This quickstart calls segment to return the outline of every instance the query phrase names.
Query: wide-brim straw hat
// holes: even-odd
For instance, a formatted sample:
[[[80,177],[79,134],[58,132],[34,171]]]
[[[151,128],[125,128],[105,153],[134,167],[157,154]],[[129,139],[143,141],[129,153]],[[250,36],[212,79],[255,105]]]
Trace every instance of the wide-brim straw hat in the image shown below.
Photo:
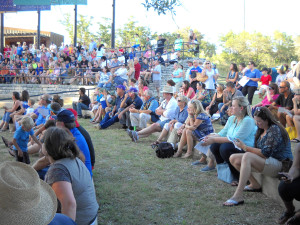
[[[174,92],[174,90],[172,86],[165,85],[167,86],[164,86],[162,93],[169,93],[173,94]]]
[[[0,216],[1,214],[0,224],[11,225],[19,224],[34,225],[45,225],[50,223],[54,217],[57,209],[57,199],[55,193],[49,185],[40,179],[36,171],[28,165],[18,162],[5,162],[0,165]]]

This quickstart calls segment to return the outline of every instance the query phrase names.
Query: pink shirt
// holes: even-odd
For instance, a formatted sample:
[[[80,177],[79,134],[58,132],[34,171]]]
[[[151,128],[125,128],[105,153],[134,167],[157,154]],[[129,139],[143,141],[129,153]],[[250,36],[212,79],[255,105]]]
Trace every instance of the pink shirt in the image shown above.
[[[191,87],[186,91],[188,92],[184,92],[184,95],[187,96],[187,95],[190,91],[191,89],[192,93],[191,96],[188,98],[192,99],[195,95],[195,92],[193,88]]]
[[[262,106],[270,105],[272,102],[269,102],[267,96],[264,96],[266,97],[262,100],[261,104],[262,102]],[[274,101],[278,98],[279,94],[276,94],[272,97],[273,101]]]

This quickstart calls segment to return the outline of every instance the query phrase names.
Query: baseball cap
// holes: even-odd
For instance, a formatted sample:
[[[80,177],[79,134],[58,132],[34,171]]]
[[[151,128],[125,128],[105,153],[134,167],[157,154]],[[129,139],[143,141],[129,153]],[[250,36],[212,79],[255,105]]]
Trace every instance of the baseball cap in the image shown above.
[[[63,122],[66,123],[70,123],[75,122],[75,117],[73,113],[70,111],[68,110],[64,110],[62,111],[58,114],[57,115],[57,121]]]
[[[137,93],[138,91],[135,87],[131,87],[128,91],[128,92],[132,92]]]
[[[115,87],[121,89],[125,91],[126,89],[124,85],[119,85]]]
[[[80,125],[78,122],[77,117],[78,119],[78,115],[77,111],[71,108],[68,108],[66,109],[70,111],[74,114],[76,127],[77,129]]]

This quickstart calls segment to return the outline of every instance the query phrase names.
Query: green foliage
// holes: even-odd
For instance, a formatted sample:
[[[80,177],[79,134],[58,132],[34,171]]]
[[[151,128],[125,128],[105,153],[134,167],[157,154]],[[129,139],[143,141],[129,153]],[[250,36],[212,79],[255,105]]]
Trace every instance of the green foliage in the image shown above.
[[[295,53],[297,56],[299,61],[300,59],[300,35],[296,37],[295,44]]]
[[[290,35],[289,37],[286,33],[282,33],[278,31],[275,31],[274,34],[273,43],[273,47],[274,55],[275,62],[279,63],[284,62],[289,62],[295,59],[296,59],[295,48],[294,41]]]
[[[98,37],[102,39],[102,43],[105,43],[105,45],[110,46],[111,44],[111,20],[110,18],[102,17],[102,22],[98,22],[99,27],[97,32],[96,33]]]
[[[149,9],[152,9],[158,13],[158,15],[162,14],[166,15],[165,14],[169,12],[173,15],[177,15],[176,14],[175,8],[182,5],[180,1],[181,0],[145,0],[145,2],[141,4],[149,11]]]

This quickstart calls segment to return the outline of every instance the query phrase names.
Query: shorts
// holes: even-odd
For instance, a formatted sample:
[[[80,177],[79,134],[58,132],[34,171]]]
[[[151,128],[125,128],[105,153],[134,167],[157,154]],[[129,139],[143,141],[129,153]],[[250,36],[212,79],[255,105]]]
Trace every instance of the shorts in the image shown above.
[[[153,84],[155,88],[160,88],[161,84],[161,80],[153,80]]]
[[[172,119],[168,119],[163,121],[159,120],[155,123],[158,123],[160,126],[162,130],[164,126],[164,125],[170,122],[171,120]]]
[[[262,174],[272,177],[276,177],[282,168],[282,162],[274,158],[270,157],[265,160],[264,170],[263,168]]]

